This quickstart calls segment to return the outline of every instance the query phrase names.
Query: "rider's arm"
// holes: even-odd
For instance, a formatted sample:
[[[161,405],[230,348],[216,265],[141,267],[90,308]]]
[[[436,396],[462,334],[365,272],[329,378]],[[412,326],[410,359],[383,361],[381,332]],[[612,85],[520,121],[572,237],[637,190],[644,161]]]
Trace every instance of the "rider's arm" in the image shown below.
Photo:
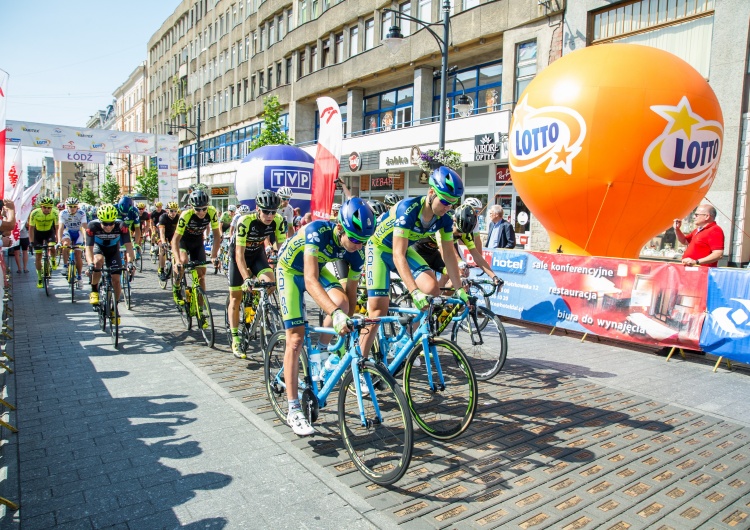
[[[401,277],[409,292],[411,292],[418,288],[407,261],[406,254],[408,247],[409,238],[398,235],[394,232],[392,239],[393,243],[393,260],[399,276]]]
[[[357,281],[350,279],[346,282],[346,293],[348,301],[349,310],[348,315],[352,316],[356,307],[359,281]]]
[[[166,227],[163,225],[158,225],[159,235],[160,241],[163,243],[169,243],[166,239]]]
[[[90,265],[94,263],[94,234],[87,229],[86,232],[85,250],[86,262]]]
[[[320,309],[327,315],[331,315],[338,307],[329,297],[319,279],[319,268],[317,252],[308,252],[306,246],[304,258],[305,284],[307,290]]]
[[[59,215],[58,219],[60,222],[58,223],[57,234],[57,241],[59,244],[62,240],[63,230],[62,216],[63,212],[60,212]]]

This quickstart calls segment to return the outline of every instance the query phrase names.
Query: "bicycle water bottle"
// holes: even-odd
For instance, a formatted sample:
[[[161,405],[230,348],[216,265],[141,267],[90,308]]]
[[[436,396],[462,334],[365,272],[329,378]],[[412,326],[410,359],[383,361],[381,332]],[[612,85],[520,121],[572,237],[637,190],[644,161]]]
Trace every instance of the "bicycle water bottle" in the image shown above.
[[[321,360],[319,352],[314,352],[309,355],[309,360],[310,372],[312,381],[316,382],[321,380]]]
[[[252,323],[254,319],[255,315],[255,313],[252,307],[246,307],[244,308],[245,316],[245,322],[248,324]]]
[[[324,384],[327,380],[333,373],[336,369],[340,361],[339,353],[335,352],[329,355],[324,364],[320,379]]]

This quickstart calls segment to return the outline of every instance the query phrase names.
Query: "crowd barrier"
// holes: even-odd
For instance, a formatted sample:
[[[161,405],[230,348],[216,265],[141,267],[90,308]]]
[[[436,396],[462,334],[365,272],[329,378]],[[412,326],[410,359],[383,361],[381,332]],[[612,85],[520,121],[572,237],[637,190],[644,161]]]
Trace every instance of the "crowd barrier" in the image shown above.
[[[495,249],[483,251],[484,257],[494,270],[505,282],[503,289],[491,298],[492,310],[500,316],[618,340],[664,347],[697,349],[740,362],[750,363],[750,272],[742,269],[711,269],[704,267],[686,267],[681,264],[641,260],[578,256],[538,252]],[[467,262],[472,263],[471,254],[463,246],[461,250]]]
[[[0,309],[0,417],[0,427],[6,431],[12,436],[18,432],[15,426],[11,425],[9,416],[16,407],[9,402],[12,400],[8,393],[7,377],[14,373],[10,366],[14,359],[7,351],[8,344],[12,338],[13,329],[9,323],[12,316],[12,294],[10,286],[10,279],[4,259],[0,254],[0,271],[4,284],[4,292]],[[0,496],[0,505],[5,510],[16,511],[20,508],[17,503],[5,497]],[[7,465],[6,459],[8,455],[0,455],[3,467]],[[14,489],[2,484],[2,491]],[[8,445],[9,448],[14,449],[12,445]],[[5,473],[6,479],[9,473]]]

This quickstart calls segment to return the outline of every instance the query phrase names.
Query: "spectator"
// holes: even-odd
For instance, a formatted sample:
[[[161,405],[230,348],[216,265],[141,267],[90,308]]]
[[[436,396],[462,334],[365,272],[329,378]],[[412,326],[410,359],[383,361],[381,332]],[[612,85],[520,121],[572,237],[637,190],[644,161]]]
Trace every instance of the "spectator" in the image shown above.
[[[499,248],[514,248],[516,243],[514,230],[511,224],[503,218],[503,208],[498,205],[494,205],[489,208],[488,213],[490,221],[488,229],[487,246],[488,249]]]
[[[312,222],[312,220],[311,213],[309,212],[305,214],[304,215],[301,221],[300,226],[303,226]]]
[[[9,257],[14,254],[17,267],[17,273],[21,273],[21,260],[18,255],[22,254],[23,268],[24,273],[28,273],[28,261],[29,255],[27,251],[29,247],[29,237],[27,224],[22,227],[20,231],[19,239],[14,246],[9,249]]]
[[[683,254],[682,264],[689,266],[701,265],[715,268],[723,255],[724,245],[724,232],[715,221],[716,211],[713,206],[706,204],[700,204],[694,214],[694,224],[696,228],[687,235],[681,231],[681,219],[675,219],[673,225],[678,242],[688,245]]]

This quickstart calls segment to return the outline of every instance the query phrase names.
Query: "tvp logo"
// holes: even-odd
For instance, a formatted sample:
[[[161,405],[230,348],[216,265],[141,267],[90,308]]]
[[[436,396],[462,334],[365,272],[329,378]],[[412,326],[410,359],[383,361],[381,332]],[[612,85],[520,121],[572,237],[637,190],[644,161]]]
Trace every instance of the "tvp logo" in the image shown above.
[[[266,169],[270,174],[270,188],[275,189],[282,187],[290,187],[292,191],[309,192],[311,188],[312,178],[312,170],[308,169],[289,167],[277,167],[271,166]]]

